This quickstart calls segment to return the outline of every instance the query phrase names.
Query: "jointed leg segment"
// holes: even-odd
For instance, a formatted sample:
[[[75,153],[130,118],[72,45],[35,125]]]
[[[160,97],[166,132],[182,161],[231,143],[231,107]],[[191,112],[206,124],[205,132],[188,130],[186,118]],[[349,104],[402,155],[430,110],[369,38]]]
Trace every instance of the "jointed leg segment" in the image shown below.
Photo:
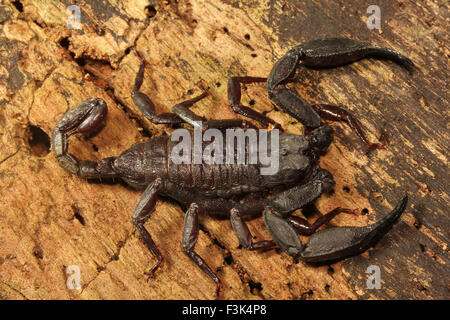
[[[219,294],[221,286],[221,282],[217,276],[206,263],[194,250],[194,248],[198,238],[199,225],[198,224],[198,216],[199,208],[196,203],[192,203],[188,209],[185,215],[183,234],[182,243],[183,251],[187,254],[189,258],[197,264],[205,274],[216,283],[216,288],[215,297],[217,298]]]
[[[143,61],[140,66],[139,70],[136,76],[134,85],[132,91],[132,97],[136,105],[140,110],[144,117],[154,123],[159,124],[175,124],[183,122],[176,114],[170,113],[156,114],[156,110],[154,104],[147,95],[139,91],[143,82],[145,65]]]
[[[269,127],[269,124],[275,125],[275,127],[281,128],[276,122],[262,114],[248,107],[241,104],[241,84],[246,84],[262,82],[266,82],[268,80],[266,78],[254,77],[231,77],[228,82],[228,100],[230,105],[236,113],[240,114],[247,117],[258,121],[264,125]]]
[[[136,105],[140,110],[145,118],[154,123],[159,124],[178,124],[184,122],[188,123],[195,128],[201,123],[202,125],[202,129],[213,128],[224,129],[233,127],[250,128],[256,128],[254,125],[247,121],[242,119],[205,120],[188,109],[194,104],[210,95],[206,88],[205,89],[200,81],[199,86],[203,93],[191,99],[179,103],[172,108],[172,113],[156,114],[155,106],[147,95],[139,91],[143,82],[145,65],[145,62],[142,60],[132,91],[132,97]],[[244,110],[250,110],[248,114],[255,114],[259,115],[259,113],[248,108]],[[265,79],[257,78],[256,82],[265,81]],[[239,98],[240,96],[240,87],[239,89]],[[264,116],[260,115],[261,117],[265,118]]]
[[[157,259],[157,263],[150,269],[149,274],[152,276],[158,268],[162,265],[164,260],[162,255],[153,240],[150,234],[143,225],[153,211],[157,199],[157,195],[163,190],[163,184],[162,179],[158,178],[148,185],[143,194],[133,214],[133,223],[139,232],[142,240],[149,250],[154,254]]]
[[[233,208],[230,213],[230,220],[232,228],[236,235],[238,239],[240,244],[246,249],[251,250],[265,250],[273,248],[277,245],[272,241],[264,240],[256,242],[252,242],[252,236],[245,221],[243,221],[240,213],[238,209]]]
[[[356,214],[356,210],[338,207],[324,215],[318,218],[312,225],[305,219],[295,216],[290,216],[286,219],[289,221],[299,234],[307,236],[312,234],[321,226],[327,223],[336,216],[341,213]]]
[[[364,134],[361,128],[359,121],[355,118],[346,110],[340,107],[332,105],[324,104],[316,104],[311,106],[321,117],[323,119],[333,121],[345,121],[349,126],[358,136],[365,144],[367,148],[372,149],[383,149],[386,147],[381,143],[373,143],[368,140]]]

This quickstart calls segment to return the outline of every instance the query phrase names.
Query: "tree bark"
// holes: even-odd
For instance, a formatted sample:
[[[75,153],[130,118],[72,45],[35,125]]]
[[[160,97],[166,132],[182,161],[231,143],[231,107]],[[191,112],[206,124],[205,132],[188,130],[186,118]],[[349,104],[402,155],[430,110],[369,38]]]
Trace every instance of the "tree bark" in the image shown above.
[[[320,163],[335,176],[335,193],[321,197],[315,205],[322,214],[338,206],[361,209],[365,214],[357,216],[343,214],[333,219],[329,226],[365,225],[388,213],[406,192],[411,200],[400,220],[376,247],[361,255],[328,265],[311,266],[274,250],[263,253],[241,250],[228,222],[205,216],[200,217],[201,229],[196,250],[217,273],[223,284],[221,298],[231,299],[448,299],[449,272],[448,265],[448,134],[446,112],[448,105],[448,47],[446,15],[449,5],[438,1],[378,1],[381,15],[381,29],[368,29],[366,22],[371,1],[353,2],[320,0],[306,1],[150,1],[75,1],[81,13],[81,29],[68,29],[70,1],[0,1],[0,299],[213,299],[214,283],[182,252],[181,239],[184,214],[178,203],[161,198],[146,225],[165,258],[165,265],[149,280],[144,273],[156,262],[134,230],[130,217],[142,193],[120,184],[88,182],[63,170],[49,149],[49,136],[64,113],[89,97],[100,97],[107,102],[109,110],[107,126],[90,140],[78,135],[70,138],[70,152],[82,159],[96,160],[117,155],[137,142],[173,131],[169,126],[155,125],[144,119],[131,99],[131,89],[140,64],[135,49],[147,62],[142,89],[154,102],[159,113],[170,111],[172,106],[199,93],[196,83],[202,79],[209,87],[211,96],[195,104],[192,111],[209,119],[238,118],[227,103],[227,80],[233,76],[267,76],[275,62],[294,45],[313,39],[332,37],[347,37],[395,49],[410,58],[418,68],[412,75],[394,63],[372,59],[333,69],[315,70],[300,68],[294,87],[309,103],[326,103],[344,106],[360,120],[372,141],[385,134],[389,141],[387,149],[368,152],[344,123],[334,123],[335,141]],[[279,122],[287,132],[301,134],[303,126],[269,101],[264,84],[245,85],[243,103]],[[71,290],[66,286],[68,266],[79,266],[82,288]],[[369,289],[367,268],[372,265],[380,267],[381,289]],[[248,224],[257,241],[270,238],[259,217]],[[318,216],[311,209],[295,212],[313,222]]]

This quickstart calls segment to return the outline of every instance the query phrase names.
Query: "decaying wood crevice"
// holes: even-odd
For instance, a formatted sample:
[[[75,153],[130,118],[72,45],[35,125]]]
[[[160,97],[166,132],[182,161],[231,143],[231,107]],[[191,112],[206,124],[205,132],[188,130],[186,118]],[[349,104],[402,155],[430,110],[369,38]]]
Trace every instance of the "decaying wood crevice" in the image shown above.
[[[445,111],[448,105],[447,81],[448,77],[447,4],[430,1],[381,1],[381,30],[369,30],[366,25],[368,2],[353,4],[325,0],[303,1],[298,0],[245,2],[227,1],[77,1],[81,14],[82,29],[67,28],[69,1],[2,1],[0,5],[0,298],[5,299],[209,299],[213,297],[214,285],[181,251],[181,236],[184,214],[179,205],[167,199],[158,200],[156,210],[146,224],[166,259],[164,267],[150,280],[144,273],[155,262],[134,231],[130,216],[141,194],[119,183],[102,184],[84,181],[62,170],[50,150],[48,138],[62,114],[88,97],[100,97],[107,102],[109,110],[107,125],[101,133],[91,138],[71,137],[70,151],[82,159],[97,159],[119,154],[134,143],[173,131],[170,127],[152,124],[142,117],[132,100],[130,93],[139,64],[135,49],[147,62],[142,90],[155,102],[158,112],[169,111],[173,105],[200,92],[196,84],[201,78],[210,88],[211,96],[196,104],[191,110],[206,118],[217,119],[237,117],[228,105],[226,87],[229,77],[240,75],[267,76],[274,62],[294,45],[312,39],[337,36],[348,37],[392,48],[411,58],[419,69],[412,75],[393,63],[371,59],[340,68],[325,70],[300,69],[296,78],[296,89],[310,103],[330,103],[344,106],[360,119],[372,141],[384,135],[389,142],[387,150],[367,152],[345,124],[332,124],[337,138],[320,164],[334,174],[337,184],[334,194],[319,198],[315,207],[322,213],[338,206],[361,209],[365,214],[356,217],[344,214],[334,219],[329,225],[364,225],[387,213],[406,191],[410,197],[410,203],[400,222],[369,252],[331,265],[311,266],[276,251],[257,253],[240,249],[228,221],[202,217],[197,251],[217,273],[224,285],[222,297],[228,299],[421,299],[448,298],[448,182],[447,157],[449,144]],[[301,134],[301,125],[270,102],[264,85],[248,85],[244,90],[243,102],[277,121],[289,132]],[[81,290],[68,290],[66,268],[75,265],[81,270]],[[367,289],[367,267],[377,265],[381,271],[381,290]],[[269,238],[261,219],[255,219],[248,224],[257,240]],[[311,207],[298,212],[313,222],[318,213]]]

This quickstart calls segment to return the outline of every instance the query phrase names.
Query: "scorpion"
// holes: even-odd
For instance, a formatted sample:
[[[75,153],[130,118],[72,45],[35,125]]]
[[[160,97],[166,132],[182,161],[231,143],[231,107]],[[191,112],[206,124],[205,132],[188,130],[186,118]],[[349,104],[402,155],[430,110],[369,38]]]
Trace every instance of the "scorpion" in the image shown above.
[[[345,121],[364,143],[367,148],[384,148],[383,143],[371,143],[365,136],[358,121],[346,110],[338,106],[323,104],[310,105],[294,90],[286,86],[292,79],[299,65],[309,68],[330,68],[348,64],[364,58],[374,57],[391,60],[411,71],[414,65],[408,58],[393,50],[345,38],[333,38],[309,41],[290,50],[276,62],[267,78],[251,77],[247,76],[229,78],[228,93],[229,104],[235,112],[257,121],[264,125],[282,129],[279,124],[260,113],[241,104],[241,84],[267,81],[267,88],[270,99],[284,111],[303,124],[303,136],[283,132],[279,133],[279,169],[274,175],[260,175],[261,163],[225,164],[175,164],[169,155],[175,144],[166,134],[134,145],[117,157],[109,157],[96,162],[88,160],[79,161],[76,157],[68,152],[68,138],[76,133],[90,134],[101,129],[107,116],[107,107],[105,101],[99,98],[90,98],[64,114],[57,124],[52,136],[52,148],[61,167],[74,174],[87,179],[119,178],[136,189],[145,190],[132,215],[132,221],[146,247],[153,253],[157,261],[146,274],[152,275],[164,262],[163,256],[144,225],[154,209],[158,196],[165,195],[180,203],[185,211],[182,244],[183,251],[216,285],[215,298],[220,294],[221,282],[215,273],[195,250],[199,229],[198,214],[208,214],[215,217],[228,218],[241,247],[250,250],[267,250],[276,248],[307,263],[323,263],[336,261],[364,252],[375,244],[396,222],[406,207],[407,195],[402,198],[392,211],[374,223],[363,227],[334,227],[315,231],[340,213],[356,214],[356,210],[338,207],[321,216],[312,224],[305,219],[291,215],[295,211],[313,202],[322,194],[332,191],[335,184],[332,174],[319,166],[318,160],[327,150],[333,139],[333,129],[322,120]],[[175,105],[170,113],[157,114],[153,103],[147,95],[140,91],[144,76],[145,61],[136,53],[141,61],[131,94],[133,100],[146,119],[159,124],[178,124],[187,123],[195,127],[224,129],[231,128],[254,128],[250,122],[242,119],[205,120],[188,109],[195,103],[208,96],[209,92],[201,84],[202,94]],[[261,216],[272,240],[255,241],[245,221]],[[299,239],[298,234],[311,236],[305,244]]]

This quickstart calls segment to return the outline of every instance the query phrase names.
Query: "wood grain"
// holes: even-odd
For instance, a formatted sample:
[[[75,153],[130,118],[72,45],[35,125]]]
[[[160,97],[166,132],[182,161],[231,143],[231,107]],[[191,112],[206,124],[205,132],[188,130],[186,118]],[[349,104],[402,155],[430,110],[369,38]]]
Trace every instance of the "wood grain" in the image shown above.
[[[147,60],[143,90],[155,102],[158,112],[169,111],[174,104],[200,92],[195,85],[201,78],[209,85],[212,95],[191,108],[198,114],[213,119],[237,117],[227,104],[226,85],[229,77],[240,75],[267,76],[274,62],[295,44],[314,39],[337,36],[348,37],[392,48],[411,58],[419,69],[412,75],[394,63],[372,59],[330,70],[300,70],[295,85],[300,94],[311,103],[330,103],[344,106],[360,119],[372,141],[384,133],[389,139],[388,149],[368,152],[345,124],[335,123],[335,142],[321,162],[322,166],[332,172],[337,182],[335,193],[318,199],[316,206],[322,213],[338,206],[368,210],[366,215],[340,215],[330,225],[365,225],[388,212],[406,191],[410,197],[410,203],[398,224],[369,252],[331,265],[311,266],[276,251],[257,253],[240,249],[228,221],[202,217],[197,251],[217,273],[223,283],[223,299],[449,299],[448,136],[448,4],[443,1],[378,1],[381,11],[381,30],[369,30],[366,25],[368,1],[350,3],[343,1],[196,1],[75,1],[81,10],[82,30],[68,30],[66,7],[74,1],[23,0],[12,2],[1,0],[0,9],[0,299],[212,299],[215,285],[181,252],[181,235],[184,213],[176,203],[162,198],[146,225],[167,261],[151,280],[144,273],[156,261],[137,237],[130,220],[141,193],[119,184],[88,182],[71,175],[59,167],[54,155],[48,152],[48,138],[62,115],[88,97],[100,97],[107,102],[109,110],[107,125],[102,132],[89,140],[80,136],[70,138],[70,150],[81,159],[95,160],[119,154],[135,143],[171,131],[170,127],[152,124],[141,116],[129,95],[139,63],[134,48]],[[289,132],[301,134],[301,125],[270,102],[263,85],[247,85],[242,101],[279,122]],[[66,267],[77,264],[81,271],[81,290],[69,290],[66,286]],[[366,269],[371,264],[381,268],[381,290],[368,290]],[[269,238],[261,218],[248,224],[257,239]],[[318,216],[303,211],[310,222]]]

